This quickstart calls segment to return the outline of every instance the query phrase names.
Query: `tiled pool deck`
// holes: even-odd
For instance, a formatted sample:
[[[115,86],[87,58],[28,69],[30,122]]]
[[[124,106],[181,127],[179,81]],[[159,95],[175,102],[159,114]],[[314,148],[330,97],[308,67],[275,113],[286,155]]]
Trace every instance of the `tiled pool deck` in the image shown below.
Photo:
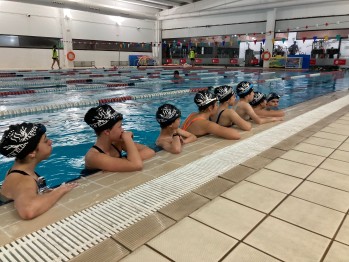
[[[349,105],[348,105],[251,159],[228,171],[188,194],[76,257],[72,261],[245,261],[349,261],[349,219],[347,219],[349,204]],[[186,146],[183,153],[179,155],[172,155],[165,152],[159,152],[156,157],[146,162],[143,172],[121,173],[106,173],[98,174],[82,179],[80,187],[63,197],[55,207],[43,215],[31,221],[20,221],[12,203],[0,207],[0,245],[4,245],[41,228],[162,175],[237,142],[224,140],[210,136],[200,138],[196,143]],[[348,94],[347,90],[321,97],[289,109],[286,121],[336,99]],[[278,124],[267,124],[260,126],[255,126],[252,131],[241,133],[244,139]]]

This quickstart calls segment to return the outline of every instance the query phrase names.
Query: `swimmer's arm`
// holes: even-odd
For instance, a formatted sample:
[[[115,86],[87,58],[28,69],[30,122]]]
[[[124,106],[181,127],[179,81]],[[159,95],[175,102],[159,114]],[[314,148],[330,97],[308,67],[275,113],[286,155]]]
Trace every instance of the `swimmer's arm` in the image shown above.
[[[262,110],[255,111],[258,116],[263,117],[284,117],[285,114],[283,110],[266,110],[262,109]]]
[[[193,142],[197,140],[197,137],[193,134],[189,132],[182,129],[178,128],[176,132],[181,136],[182,136],[183,140],[183,143],[186,144]]]
[[[157,141],[157,145],[163,148],[164,150],[173,154],[177,154],[181,153],[182,149],[182,145],[180,136],[172,136],[174,137],[158,139]]]
[[[50,209],[62,196],[74,188],[79,184],[75,183],[71,183],[63,184],[47,193],[41,194],[37,194],[37,188],[36,184],[32,179],[28,177],[31,181],[25,181],[21,182],[16,185],[12,194],[13,195],[14,203],[20,217],[26,220],[32,219],[44,213]]]
[[[155,151],[152,149],[146,146],[141,144],[135,143],[136,146],[140,155],[142,160],[150,159],[151,158],[155,156]]]
[[[250,131],[252,126],[251,123],[246,121],[242,118],[233,110],[229,110],[227,113],[229,113],[229,119],[241,129],[245,131]]]
[[[247,111],[247,113],[255,123],[259,124],[263,124],[267,123],[272,122],[283,120],[282,118],[278,118],[274,117],[270,118],[264,118],[260,117],[257,115],[252,107],[253,106],[247,105],[246,109]]]
[[[127,154],[127,158],[121,158],[104,154],[90,150],[85,157],[85,164],[86,168],[93,169],[100,169],[105,171],[116,172],[125,172],[138,171],[143,168],[143,162],[139,153],[138,149],[133,141],[132,136],[133,136],[131,132],[122,132],[122,139],[124,144],[123,146]]]
[[[237,140],[241,138],[240,134],[235,129],[228,127],[221,126],[218,124],[214,123],[208,120],[204,127],[207,133],[209,133],[226,139],[233,140]]]

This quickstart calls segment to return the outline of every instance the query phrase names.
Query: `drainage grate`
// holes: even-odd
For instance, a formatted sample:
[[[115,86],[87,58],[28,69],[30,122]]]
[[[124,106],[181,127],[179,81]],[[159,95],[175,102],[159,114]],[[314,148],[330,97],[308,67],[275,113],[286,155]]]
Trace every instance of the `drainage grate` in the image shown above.
[[[161,208],[171,203],[177,199],[234,167],[259,154],[269,148],[349,104],[349,95],[276,126],[247,139],[217,151],[213,154],[202,158],[153,180],[64,219],[14,241],[0,248],[0,261],[7,261],[11,262],[18,261],[68,261],[116,233],[124,229]]]

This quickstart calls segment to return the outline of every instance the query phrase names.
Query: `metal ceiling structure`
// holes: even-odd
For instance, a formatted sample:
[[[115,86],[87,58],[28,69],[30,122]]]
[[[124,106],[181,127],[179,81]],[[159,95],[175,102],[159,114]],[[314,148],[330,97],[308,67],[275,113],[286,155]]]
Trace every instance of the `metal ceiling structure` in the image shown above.
[[[345,2],[349,0],[5,0],[3,1],[17,2],[62,8],[102,14],[106,15],[117,16],[128,18],[155,20],[162,20],[211,15],[223,14],[266,9],[281,8],[296,6],[301,6],[325,3],[332,3]]]

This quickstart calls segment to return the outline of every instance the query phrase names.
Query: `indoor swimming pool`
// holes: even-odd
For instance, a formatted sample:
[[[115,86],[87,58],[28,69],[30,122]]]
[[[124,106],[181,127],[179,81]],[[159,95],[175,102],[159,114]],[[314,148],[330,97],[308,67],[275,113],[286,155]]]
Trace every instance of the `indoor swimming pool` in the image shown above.
[[[83,120],[85,114],[90,107],[98,105],[102,100],[121,97],[130,97],[127,101],[109,103],[124,116],[123,126],[125,130],[134,132],[134,140],[157,150],[155,146],[155,141],[160,129],[154,117],[157,107],[164,103],[171,103],[177,106],[182,112],[182,121],[192,112],[197,110],[193,100],[196,89],[222,85],[235,85],[242,80],[254,82],[254,89],[264,93],[277,92],[282,96],[280,103],[280,108],[286,108],[328,93],[344,89],[349,83],[348,77],[336,77],[332,74],[316,74],[305,77],[312,72],[260,72],[237,70],[220,70],[210,71],[206,69],[179,72],[184,79],[183,83],[175,83],[171,81],[173,70],[156,70],[152,69],[139,71],[132,69],[117,72],[118,76],[108,76],[112,73],[105,70],[75,71],[73,75],[62,75],[47,76],[48,72],[21,72],[22,76],[1,78],[0,86],[2,94],[0,110],[1,118],[0,130],[1,136],[10,124],[24,122],[39,122],[46,125],[49,138],[53,140],[53,149],[51,157],[41,163],[37,170],[39,174],[45,176],[49,186],[56,186],[64,182],[79,178],[84,165],[84,155],[93,144],[95,140],[95,135],[93,131]],[[13,163],[13,159],[7,159],[1,156],[0,181],[4,178],[6,172]],[[6,92],[18,92],[10,96]],[[34,90],[34,93],[24,93],[29,90]],[[84,106],[84,101],[89,102],[89,106]],[[22,80],[26,77],[34,80]],[[86,83],[85,79],[93,79]],[[51,79],[41,79],[49,76]],[[67,105],[60,108],[62,104]]]

